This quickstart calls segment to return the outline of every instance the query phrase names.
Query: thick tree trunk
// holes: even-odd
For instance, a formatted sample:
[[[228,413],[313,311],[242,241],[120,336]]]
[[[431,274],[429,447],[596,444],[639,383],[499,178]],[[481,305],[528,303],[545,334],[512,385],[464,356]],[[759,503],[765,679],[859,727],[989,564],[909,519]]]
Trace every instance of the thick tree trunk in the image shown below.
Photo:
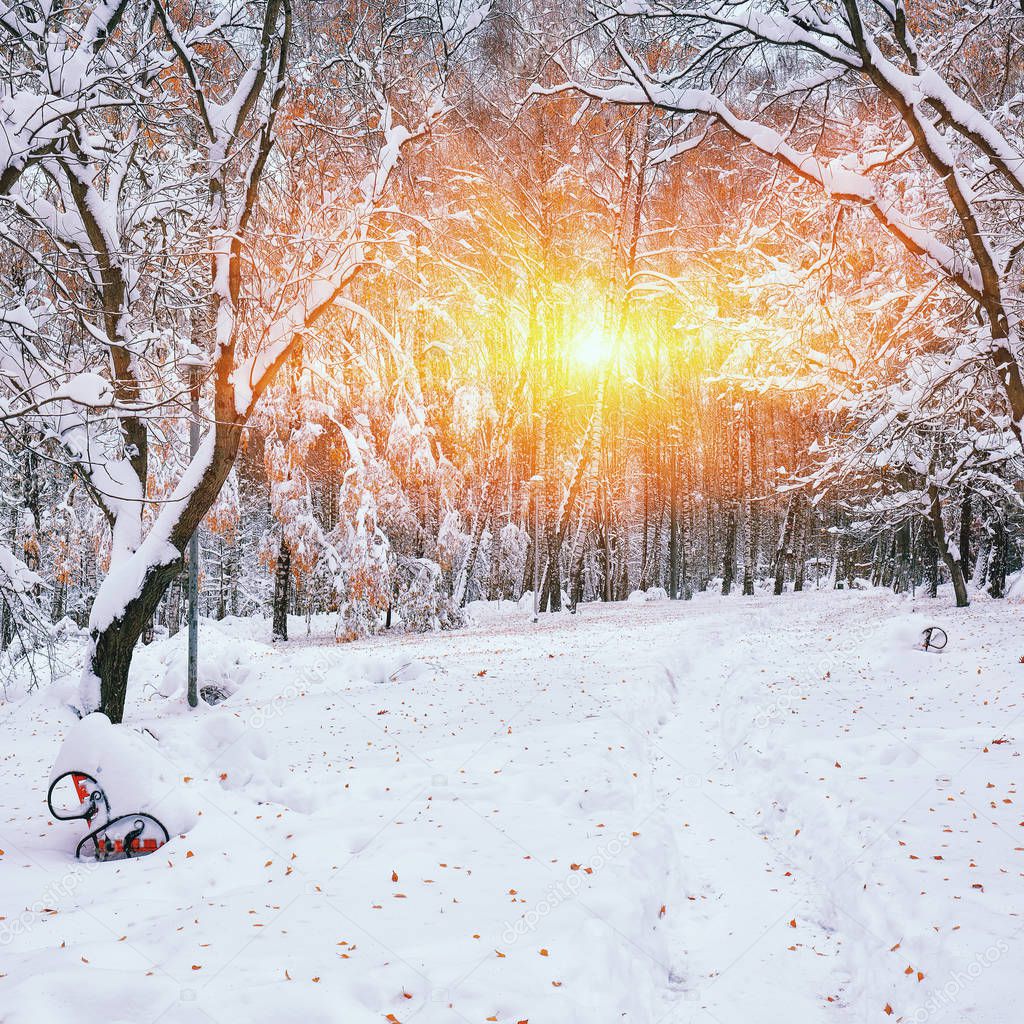
[[[991,522],[986,522],[977,550],[972,578],[972,586],[979,590],[985,586],[988,574],[989,560],[992,543],[992,526]]]
[[[181,558],[173,562],[150,568],[137,596],[127,603],[122,613],[103,629],[93,634],[90,659],[92,676],[98,681],[100,702],[99,708],[112,722],[119,723],[123,717],[130,666],[135,647],[164,594],[181,569]]]
[[[961,562],[954,557],[949,545],[942,516],[941,500],[936,486],[932,484],[929,488],[929,511],[934,538],[939,554],[946,566],[953,586],[957,607],[965,607],[969,605],[968,593]]]
[[[1001,598],[1005,596],[1006,558],[1006,532],[1004,523],[997,519],[993,524],[991,550],[989,566],[989,594],[994,598]]]
[[[174,579],[182,570],[184,552],[192,535],[214,502],[234,462],[245,419],[236,414],[233,388],[218,388],[215,398],[216,422],[213,435],[203,443],[210,446],[204,457],[202,447],[197,459],[207,458],[205,467],[194,487],[183,495],[179,504],[167,504],[165,514],[170,517],[164,526],[158,519],[146,541],[117,567],[112,569],[100,587],[91,617],[91,643],[83,675],[83,711],[102,710],[115,724],[123,718],[128,673],[134,648],[146,624]],[[114,601],[119,603],[119,615],[96,625],[96,610]],[[230,349],[221,352],[218,374],[221,381],[229,380],[233,359]],[[139,582],[130,594],[118,593],[135,570]],[[93,690],[98,680],[98,693]]]
[[[970,487],[966,487],[964,491],[961,510],[961,518],[959,536],[959,559],[964,576],[966,577],[971,560],[970,555],[970,543],[972,519],[972,493]]]
[[[56,624],[64,617],[67,587],[65,582],[62,580],[57,582],[54,591],[53,601],[51,609],[51,621]]]
[[[910,555],[911,543],[909,523],[904,523],[896,531],[893,539],[892,554],[892,568],[890,584],[895,593],[902,593],[909,589],[910,571]]]
[[[927,585],[927,593],[930,598],[937,598],[939,575],[938,560],[939,556],[938,549],[934,539],[933,532],[930,522],[926,522],[921,531],[921,542],[924,556],[925,572],[925,581]]]
[[[543,606],[549,612],[561,612],[561,573],[560,566],[561,538],[559,534],[553,531],[548,536],[548,558],[547,569],[543,577],[545,592],[542,596]]]

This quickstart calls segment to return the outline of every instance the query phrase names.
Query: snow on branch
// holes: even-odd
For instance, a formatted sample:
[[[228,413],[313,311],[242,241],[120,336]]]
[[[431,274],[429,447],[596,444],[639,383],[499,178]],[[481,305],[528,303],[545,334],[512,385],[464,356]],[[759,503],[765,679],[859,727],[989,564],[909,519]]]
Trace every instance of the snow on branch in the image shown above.
[[[703,114],[717,121],[764,154],[787,166],[803,179],[817,186],[832,199],[853,202],[868,209],[886,229],[970,295],[979,298],[984,284],[979,267],[903,212],[895,200],[879,194],[875,181],[860,169],[864,165],[860,154],[852,153],[826,159],[791,145],[782,133],[766,124],[740,117],[714,92],[704,89],[662,85],[620,47],[620,53],[629,70],[632,80],[609,86],[597,86],[578,79],[554,87],[532,86],[533,95],[550,95],[572,90],[609,103],[638,106],[653,106],[672,113],[686,115]]]

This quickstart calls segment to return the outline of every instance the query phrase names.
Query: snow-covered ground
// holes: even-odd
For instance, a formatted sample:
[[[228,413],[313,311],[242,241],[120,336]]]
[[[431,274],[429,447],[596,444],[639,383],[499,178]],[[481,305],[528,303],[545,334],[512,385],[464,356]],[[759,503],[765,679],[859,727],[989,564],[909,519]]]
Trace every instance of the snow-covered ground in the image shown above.
[[[525,1022],[533,1024],[787,1024],[822,1021],[1017,1022],[1017,975],[1024,955],[1024,814],[1017,802],[1024,661],[1018,606],[980,600],[967,611],[875,590],[592,607],[533,623],[515,610],[479,615],[479,624],[453,635],[389,638],[343,647],[309,638],[273,649],[251,623],[203,624],[204,680],[236,689],[225,703],[190,714],[164,696],[181,689],[181,638],[152,645],[136,657],[129,714],[166,782],[152,804],[189,830],[151,857],[98,865],[73,862],[79,825],[50,821],[43,798],[61,739],[76,723],[62,703],[74,690],[56,685],[0,707],[0,1021],[9,1024],[82,1022]],[[951,639],[941,655],[912,649],[921,624],[944,624]]]

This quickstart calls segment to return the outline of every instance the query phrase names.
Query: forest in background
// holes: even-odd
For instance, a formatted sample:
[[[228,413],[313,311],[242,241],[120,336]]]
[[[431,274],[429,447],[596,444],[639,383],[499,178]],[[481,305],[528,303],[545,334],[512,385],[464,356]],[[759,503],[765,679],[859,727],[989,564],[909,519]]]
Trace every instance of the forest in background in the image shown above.
[[[1024,163],[1020,155],[1022,10],[1009,3],[969,5],[969,19],[941,4],[786,3],[446,4],[430,15],[407,3],[189,2],[95,4],[78,14],[22,3],[0,17],[7,147],[0,175],[3,426],[0,643],[10,660],[75,628],[90,631],[96,678],[118,690],[123,647],[184,625],[187,537],[198,528],[203,615],[270,615],[283,639],[288,615],[337,614],[337,636],[459,626],[467,603],[540,593],[542,611],[663,587],[668,596],[867,585],[1000,595],[1020,565],[1022,393],[1017,362]],[[192,389],[212,461],[189,448]]]

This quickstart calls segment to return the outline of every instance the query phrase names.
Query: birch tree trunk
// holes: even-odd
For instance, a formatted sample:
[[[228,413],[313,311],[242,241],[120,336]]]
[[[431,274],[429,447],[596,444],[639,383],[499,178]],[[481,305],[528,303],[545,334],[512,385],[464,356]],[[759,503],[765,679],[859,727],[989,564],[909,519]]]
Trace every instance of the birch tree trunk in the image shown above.
[[[290,551],[286,541],[282,538],[279,547],[277,562],[275,568],[272,625],[272,639],[276,641],[288,641],[288,611],[291,576],[291,564]]]

